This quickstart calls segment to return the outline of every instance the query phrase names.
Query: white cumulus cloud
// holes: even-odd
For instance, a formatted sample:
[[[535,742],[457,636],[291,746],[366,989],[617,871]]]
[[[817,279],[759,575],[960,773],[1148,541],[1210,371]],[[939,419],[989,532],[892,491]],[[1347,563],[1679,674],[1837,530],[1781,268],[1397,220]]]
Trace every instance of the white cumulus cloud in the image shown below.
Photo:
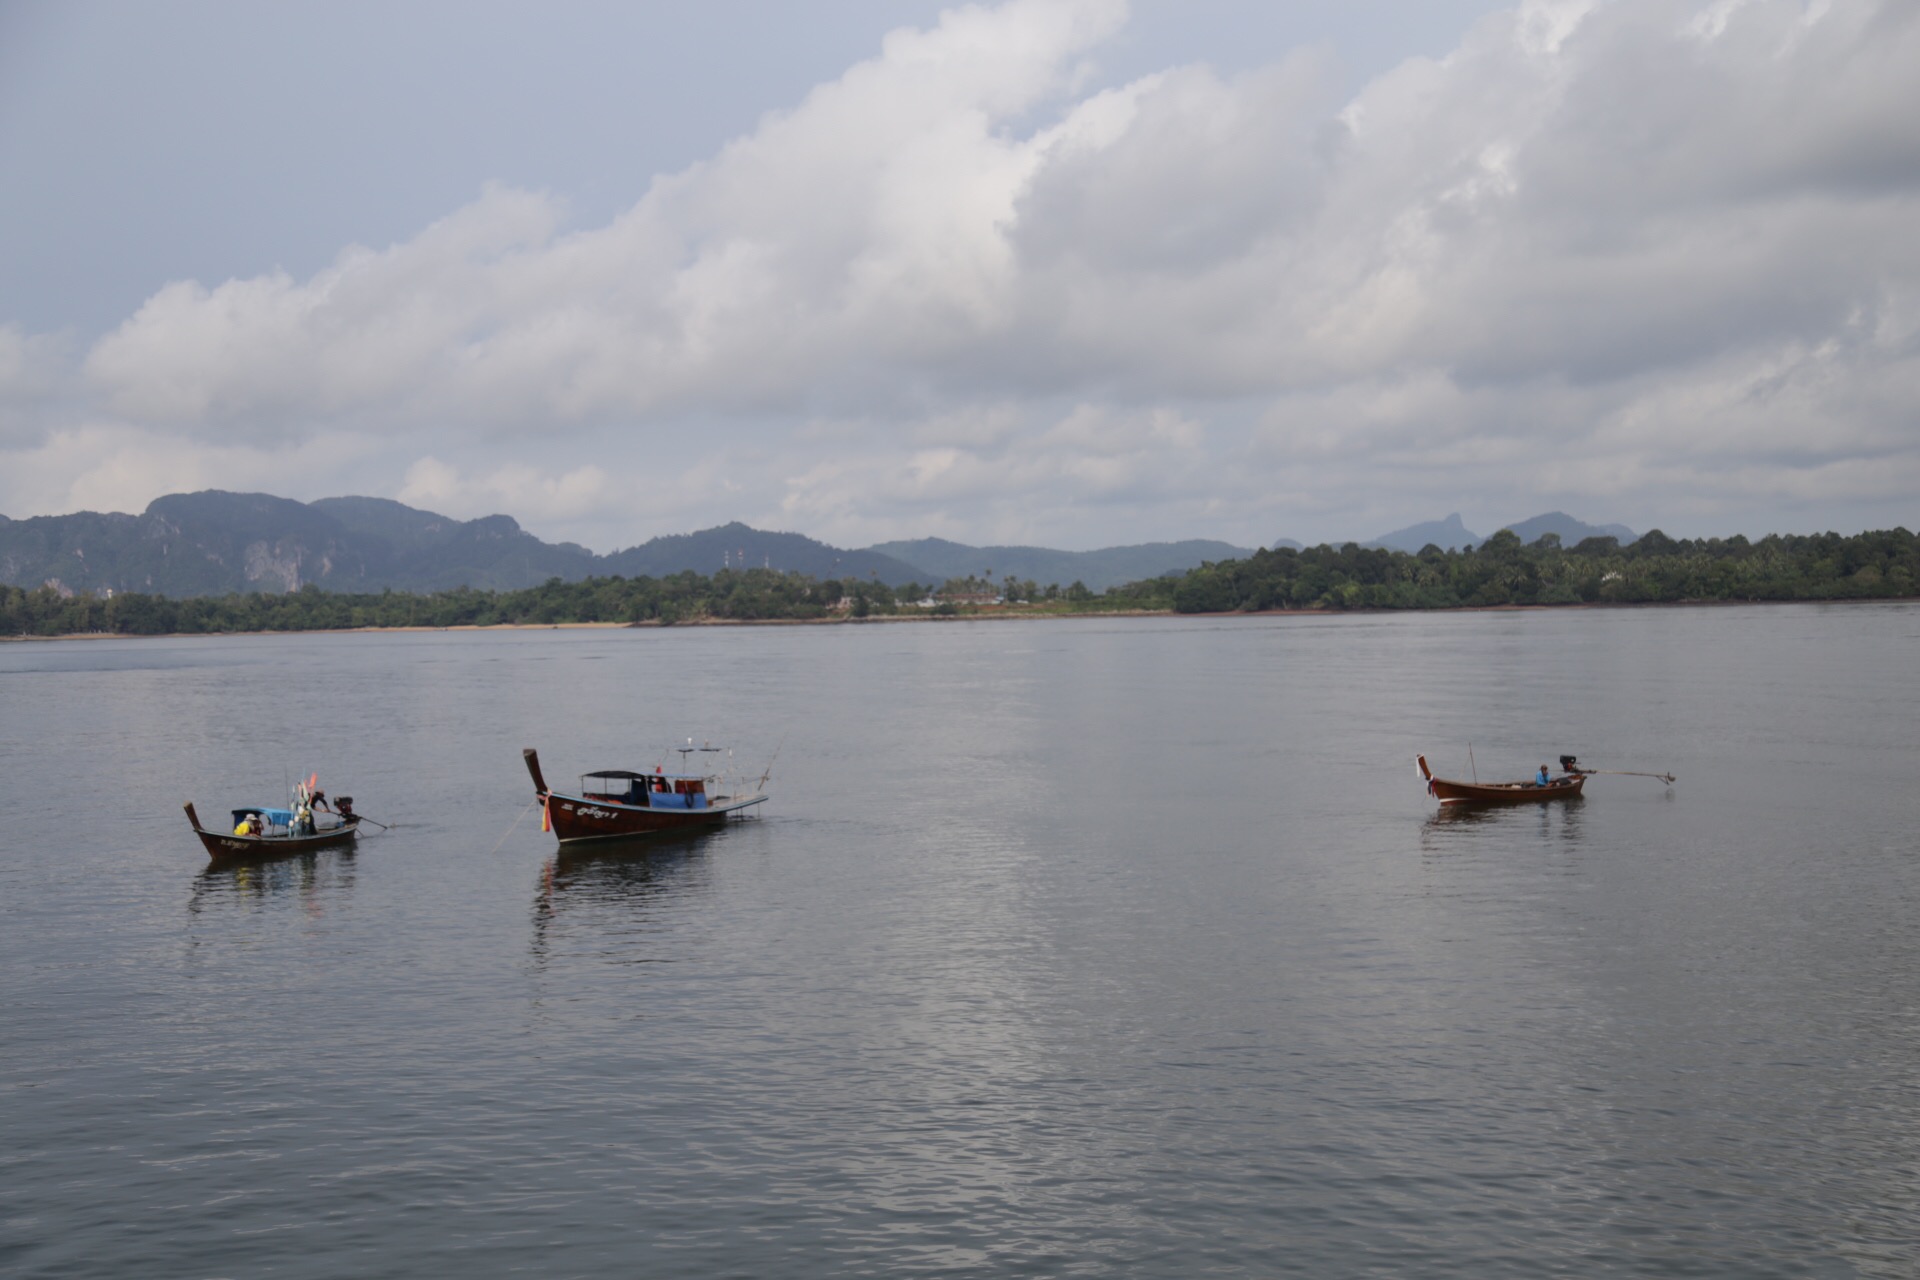
[[[1353,536],[1454,508],[1506,520],[1553,506],[1644,525],[1872,523],[1911,512],[1920,446],[1920,129],[1920,10],[1898,0],[1530,1],[1481,20],[1446,58],[1409,60],[1343,101],[1325,53],[1301,52],[1243,75],[1178,65],[1122,85],[1099,81],[1098,53],[1126,20],[1120,0],[1019,0],[950,10],[934,28],[891,33],[877,53],[689,169],[663,177],[610,225],[569,230],[561,196],[500,187],[388,249],[349,248],[316,276],[169,283],[72,367],[48,372],[41,339],[0,328],[0,449],[36,447],[83,422],[185,451],[284,450],[331,438],[374,442],[384,483],[356,486],[463,515],[504,508],[553,537],[600,530],[603,545],[737,517],[847,540],[925,534],[1086,544],[1154,537]]]

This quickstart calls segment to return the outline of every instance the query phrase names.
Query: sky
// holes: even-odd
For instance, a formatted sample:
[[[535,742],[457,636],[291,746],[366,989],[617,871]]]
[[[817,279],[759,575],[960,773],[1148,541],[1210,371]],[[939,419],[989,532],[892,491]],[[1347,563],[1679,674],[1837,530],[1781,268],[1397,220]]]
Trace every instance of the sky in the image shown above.
[[[371,493],[464,518],[505,511],[537,534],[605,551],[737,519],[849,546],[920,536],[1076,548],[1204,536],[1242,544],[1358,539],[1456,511],[1480,533],[1550,509],[1685,537],[1920,524],[1920,6],[1909,0],[1300,0],[1020,0],[959,6],[901,0],[369,4],[0,0],[0,513],[138,510],[163,493],[215,487],[310,498]]]

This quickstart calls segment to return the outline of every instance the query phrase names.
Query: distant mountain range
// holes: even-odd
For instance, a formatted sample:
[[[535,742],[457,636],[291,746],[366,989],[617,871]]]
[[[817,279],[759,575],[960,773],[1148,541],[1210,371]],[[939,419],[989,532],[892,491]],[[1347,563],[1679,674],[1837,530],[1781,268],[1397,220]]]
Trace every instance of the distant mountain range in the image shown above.
[[[380,499],[346,498],[307,504],[268,495],[211,491],[159,497],[140,516],[86,512],[0,523],[0,582],[22,586],[54,585],[71,590],[141,591],[180,597],[250,590],[293,591],[312,581],[334,590],[435,589],[462,586],[501,587],[583,575],[595,557],[574,544],[547,544],[520,529],[510,516],[456,521]]]
[[[890,542],[863,549],[840,549],[799,534],[760,531],[738,522],[690,534],[664,536],[602,557],[575,543],[544,543],[504,514],[462,521],[376,497],[338,497],[305,503],[269,495],[208,491],[159,497],[141,515],[82,513],[15,520],[0,516],[0,584],[78,591],[137,591],[180,597],[247,591],[295,591],[310,583],[334,591],[518,589],[556,578],[572,581],[595,575],[649,576],[761,567],[827,578],[872,578],[896,587],[915,582],[934,587],[951,578],[1029,579],[1041,585],[1081,582],[1094,591],[1250,555],[1250,549],[1207,539],[1072,552],[1029,546],[972,546],[935,538]],[[1428,544],[1458,548],[1481,542],[1455,515],[1386,534],[1368,544],[1416,552]],[[1526,543],[1552,531],[1570,546],[1590,536],[1637,537],[1623,525],[1594,526],[1555,511],[1509,526]],[[1301,545],[1281,538],[1274,547]]]
[[[1465,528],[1458,513],[1453,513],[1444,520],[1424,522],[1385,534],[1362,545],[1417,553],[1428,545],[1435,545],[1445,549],[1456,549],[1476,544],[1481,541],[1480,537]]]
[[[1428,544],[1445,549],[1460,549],[1480,544],[1485,539],[1465,528],[1457,512],[1442,520],[1424,522],[1385,534],[1365,544],[1370,547],[1382,547],[1416,554]],[[1562,512],[1550,512],[1504,527],[1514,532],[1523,543],[1531,544],[1548,532],[1558,535],[1563,545],[1570,547],[1589,537],[1615,537],[1623,546],[1635,541],[1638,535],[1625,525],[1590,525]]]
[[[1251,553],[1225,542],[1195,541],[1071,552],[1032,547],[974,547],[932,538],[855,550],[837,548],[799,534],[760,531],[738,522],[691,534],[664,536],[602,557],[574,543],[546,543],[501,514],[464,522],[378,497],[338,497],[305,503],[269,495],[206,491],[161,497],[139,515],[83,513],[15,520],[0,516],[0,584],[78,591],[137,591],[179,597],[250,591],[293,591],[311,583],[333,591],[517,589],[555,578],[572,581],[595,575],[660,576],[690,570],[708,575],[723,568],[765,567],[827,578],[875,578],[893,587],[915,582],[930,586],[969,575],[1031,579],[1041,584],[1082,582],[1095,591]]]

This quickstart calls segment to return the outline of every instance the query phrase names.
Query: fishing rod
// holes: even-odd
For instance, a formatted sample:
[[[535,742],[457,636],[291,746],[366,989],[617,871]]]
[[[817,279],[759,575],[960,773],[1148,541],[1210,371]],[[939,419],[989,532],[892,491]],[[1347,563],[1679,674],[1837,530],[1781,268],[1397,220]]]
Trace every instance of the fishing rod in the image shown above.
[[[1676,781],[1676,776],[1670,773],[1660,773],[1633,771],[1587,769],[1579,766],[1576,757],[1569,755],[1559,757],[1563,772],[1569,774],[1589,775],[1634,776],[1654,778],[1671,785]]]
[[[771,771],[779,755],[788,734],[784,731],[782,737],[765,770],[755,787],[756,793],[763,789],[771,775]]]

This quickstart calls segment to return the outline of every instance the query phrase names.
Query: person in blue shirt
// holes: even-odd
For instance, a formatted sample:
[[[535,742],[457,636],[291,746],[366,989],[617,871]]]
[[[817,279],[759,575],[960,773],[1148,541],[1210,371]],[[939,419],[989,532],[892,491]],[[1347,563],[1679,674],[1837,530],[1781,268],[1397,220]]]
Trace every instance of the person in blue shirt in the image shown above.
[[[1547,765],[1543,764],[1539,766],[1539,770],[1535,781],[1535,785],[1542,787],[1548,786],[1550,782],[1550,775]]]

